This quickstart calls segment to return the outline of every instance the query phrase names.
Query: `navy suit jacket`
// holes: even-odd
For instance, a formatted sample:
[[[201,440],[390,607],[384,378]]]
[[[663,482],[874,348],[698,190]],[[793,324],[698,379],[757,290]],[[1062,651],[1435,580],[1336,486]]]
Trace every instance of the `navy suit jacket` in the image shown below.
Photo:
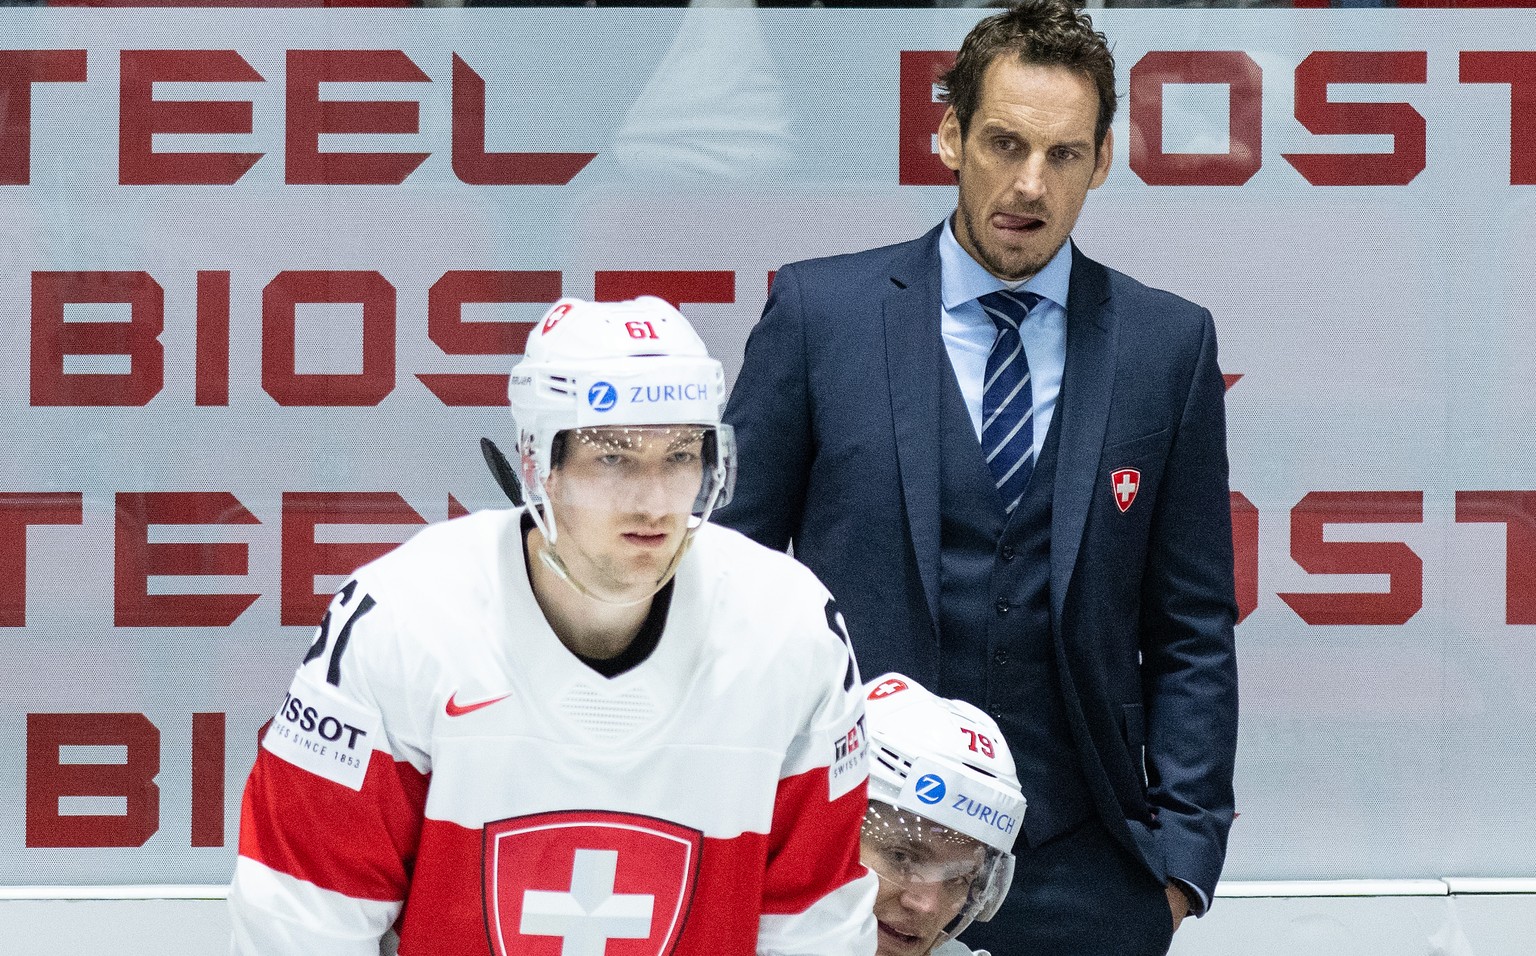
[[[1210,312],[1087,259],[1074,247],[1068,307],[1066,356],[1051,526],[1050,597],[1053,636],[1069,723],[1097,813],[1117,839],[1161,878],[1179,877],[1211,896],[1221,869],[1233,811],[1232,783],[1237,725],[1237,681],[1233,634],[1236,615],[1222,379]],[[778,272],[762,319],[754,329],[725,415],[738,434],[739,468],[735,497],[716,519],[777,550],[789,547],[832,591],[845,615],[864,674],[900,671],[938,687],[940,527],[940,384],[952,371],[941,337],[939,228],[914,241],[855,254],[793,263]],[[1139,470],[1137,497],[1123,513],[1116,503],[1110,475],[1122,469]]]

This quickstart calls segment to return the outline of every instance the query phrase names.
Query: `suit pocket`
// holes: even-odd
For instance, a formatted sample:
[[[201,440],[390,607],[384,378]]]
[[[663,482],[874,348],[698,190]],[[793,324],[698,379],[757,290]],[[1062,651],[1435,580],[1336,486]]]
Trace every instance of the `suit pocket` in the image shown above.
[[[1124,464],[1132,464],[1154,453],[1165,453],[1171,437],[1170,429],[1164,428],[1155,432],[1137,437],[1106,444],[1103,453],[1104,465],[1116,469]]]
[[[1093,489],[1095,513],[1088,530],[1094,540],[1084,544],[1084,552],[1100,556],[1098,568],[1109,588],[1130,600],[1138,592],[1143,575],[1152,519],[1156,509],[1160,484],[1172,438],[1171,429],[1163,429],[1134,439],[1105,446]]]

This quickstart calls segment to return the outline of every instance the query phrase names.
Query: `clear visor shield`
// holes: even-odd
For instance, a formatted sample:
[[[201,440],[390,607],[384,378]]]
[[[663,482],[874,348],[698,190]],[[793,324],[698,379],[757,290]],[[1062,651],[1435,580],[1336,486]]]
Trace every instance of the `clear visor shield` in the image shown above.
[[[561,447],[550,483],[559,486],[559,502],[565,507],[651,515],[704,514],[728,501],[734,478],[734,436],[729,426],[665,425],[579,427],[560,433]]]
[[[960,933],[975,919],[988,911],[997,893],[1007,893],[1008,855],[973,838],[908,811],[871,800],[861,831],[861,861],[885,883],[901,888],[904,903],[942,930],[936,942],[947,941]]]

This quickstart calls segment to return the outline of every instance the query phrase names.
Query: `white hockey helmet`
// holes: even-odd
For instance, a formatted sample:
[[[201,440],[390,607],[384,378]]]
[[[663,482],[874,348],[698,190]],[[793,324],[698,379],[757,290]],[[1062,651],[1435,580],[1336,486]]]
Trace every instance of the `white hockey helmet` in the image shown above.
[[[696,426],[702,430],[702,468],[698,488],[680,490],[692,495],[690,527],[656,585],[658,590],[670,579],[696,531],[714,509],[729,501],[736,471],[733,429],[721,421],[725,392],[723,369],[680,311],[658,297],[646,296],[612,304],[563,297],[547,311],[529,335],[523,359],[513,368],[508,385],[509,404],[519,432],[517,477],[532,517],[546,541],[539,551],[541,561],[581,593],[606,603],[634,604],[651,596],[622,601],[601,595],[573,576],[556,549],[558,530],[555,514],[548,507],[545,486],[553,467],[557,441],[563,432],[598,428],[606,440],[641,441],[653,426]]]
[[[980,860],[963,906],[941,938],[955,938],[973,920],[991,920],[1007,895],[1014,869],[1013,847],[1020,831],[1025,805],[1012,755],[995,720],[967,702],[938,697],[907,676],[889,672],[866,683],[866,727],[871,746],[869,784],[870,809],[864,827],[864,842],[908,844],[939,839],[975,845]]]
[[[712,357],[686,318],[667,302],[651,295],[612,304],[563,297],[546,312],[529,336],[523,360],[514,367],[507,387],[511,412],[519,430],[518,450],[526,465],[518,471],[527,501],[540,504],[552,464],[552,450],[557,434],[572,428],[694,424],[706,428],[706,477],[694,506],[695,514],[728,503],[734,481],[734,442],[730,427],[720,422],[726,394],[722,365]]]

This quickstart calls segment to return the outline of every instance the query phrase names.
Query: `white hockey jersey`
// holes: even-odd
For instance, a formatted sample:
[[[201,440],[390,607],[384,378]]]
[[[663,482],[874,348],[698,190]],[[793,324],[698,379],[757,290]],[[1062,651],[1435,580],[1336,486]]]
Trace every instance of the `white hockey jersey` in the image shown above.
[[[858,862],[858,835],[867,802],[862,696],[849,642],[828,593],[806,568],[729,530],[706,524],[680,565],[664,630],[649,658],[611,680],[596,673],[560,644],[528,587],[518,510],[484,512],[431,527],[357,573],[336,597],[266,734],[245,792],[231,902],[235,953],[265,956],[372,956],[393,927],[402,956],[825,956],[875,953],[874,878]]]

